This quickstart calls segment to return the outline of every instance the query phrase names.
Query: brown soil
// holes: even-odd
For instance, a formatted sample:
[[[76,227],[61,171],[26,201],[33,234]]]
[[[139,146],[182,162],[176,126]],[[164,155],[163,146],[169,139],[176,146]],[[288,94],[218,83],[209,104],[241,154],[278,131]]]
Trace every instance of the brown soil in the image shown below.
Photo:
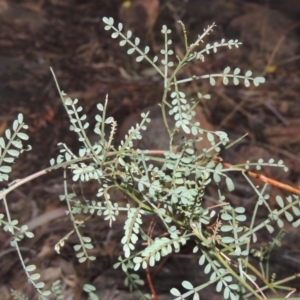
[[[191,41],[209,24],[216,22],[218,26],[208,38],[210,43],[221,38],[238,38],[245,44],[239,49],[221,51],[206,58],[204,63],[192,64],[182,72],[181,77],[221,72],[228,65],[240,67],[243,71],[252,70],[255,75],[265,75],[266,83],[257,88],[225,86],[220,82],[213,88],[206,82],[193,82],[185,88],[188,97],[194,97],[199,90],[202,94],[211,93],[212,99],[201,105],[201,122],[206,123],[207,127],[226,131],[233,140],[248,132],[248,137],[225,153],[223,159],[235,164],[247,160],[256,161],[261,157],[283,159],[290,169],[288,173],[279,172],[269,169],[264,170],[266,175],[294,186],[300,185],[300,121],[300,74],[299,70],[300,8],[297,0],[289,0],[284,7],[280,1],[197,0],[181,1],[177,0],[145,1],[141,9],[150,11],[150,17],[139,18],[127,23],[123,15],[118,16],[122,0],[99,1],[59,0],[0,0],[0,137],[21,111],[29,127],[30,143],[33,150],[22,155],[14,165],[10,180],[23,178],[49,166],[49,160],[58,154],[57,142],[63,142],[76,151],[79,146],[76,136],[69,132],[68,120],[58,95],[49,67],[54,69],[60,86],[71,98],[78,98],[90,120],[94,119],[97,103],[104,102],[106,94],[109,94],[108,114],[113,115],[119,123],[118,139],[137,117],[139,112],[148,107],[154,111],[162,96],[163,83],[146,63],[137,64],[105,29],[101,17],[108,16],[118,20],[120,16],[136,35],[143,34],[147,43],[152,45],[153,53],[158,52],[164,42],[160,33],[163,23],[172,29],[173,47],[183,54],[184,48],[178,18],[184,22]],[[124,287],[122,272],[113,270],[112,264],[123,251],[119,241],[122,234],[124,215],[111,229],[107,222],[92,218],[82,231],[96,242],[93,255],[97,257],[96,264],[78,264],[72,247],[77,241],[72,235],[59,256],[54,250],[54,245],[72,230],[72,225],[64,213],[65,206],[57,197],[63,193],[62,172],[57,171],[38,178],[9,194],[8,201],[13,219],[18,219],[20,224],[29,223],[36,236],[22,243],[22,252],[27,264],[35,263],[48,287],[57,279],[62,279],[65,299],[86,299],[80,288],[84,282],[94,283],[101,299],[133,299]],[[183,279],[199,282],[206,280],[204,275],[200,273],[190,245],[180,254],[174,254],[163,262],[160,269],[153,270],[154,284],[160,299],[173,299],[168,295],[171,287],[180,286]],[[31,299],[37,299],[35,292],[28,283],[16,254],[9,246],[10,235],[0,229],[0,289],[1,299],[11,299],[10,288],[22,291]],[[271,264],[279,279],[300,272],[299,230],[290,228],[283,241],[282,251],[276,251]],[[237,192],[231,195],[230,201],[245,206],[250,215],[253,208],[253,192],[237,178]],[[92,184],[84,187],[83,195],[88,198],[93,197],[97,187]],[[202,294],[202,299],[223,299],[215,293],[214,288]],[[153,137],[159,134],[156,124],[146,138],[152,146]],[[275,206],[274,195],[286,193],[272,187],[270,205]],[[81,187],[75,186],[76,193],[82,195]],[[88,136],[95,138],[91,128]],[[299,279],[293,286],[300,288]],[[6,186],[7,182],[1,182],[1,188]],[[0,212],[5,212],[1,203]],[[210,197],[215,198],[212,190]]]

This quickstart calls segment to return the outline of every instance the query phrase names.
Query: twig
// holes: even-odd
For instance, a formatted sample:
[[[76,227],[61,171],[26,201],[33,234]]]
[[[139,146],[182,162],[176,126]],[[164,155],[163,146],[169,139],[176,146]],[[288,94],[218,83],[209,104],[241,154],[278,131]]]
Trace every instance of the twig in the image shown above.
[[[213,159],[216,163],[220,163],[225,167],[228,169],[233,169],[233,168],[237,171],[239,171],[243,172],[248,175],[252,177],[262,181],[262,182],[267,183],[271,185],[287,191],[297,195],[300,195],[300,189],[293,187],[290,185],[280,182],[268,177],[261,174],[256,173],[239,167],[235,167],[231,164],[223,161],[220,157],[217,157]]]
[[[148,261],[147,262],[146,275],[148,283],[152,296],[153,300],[158,300],[158,297],[154,288],[150,272]]]
[[[147,278],[148,283],[152,296],[153,300],[158,300],[158,297],[154,287],[153,284],[150,272],[149,264],[149,260],[147,260],[146,276]],[[148,228],[147,235],[148,233],[148,244],[152,243],[151,242],[153,231],[156,223],[153,217]]]

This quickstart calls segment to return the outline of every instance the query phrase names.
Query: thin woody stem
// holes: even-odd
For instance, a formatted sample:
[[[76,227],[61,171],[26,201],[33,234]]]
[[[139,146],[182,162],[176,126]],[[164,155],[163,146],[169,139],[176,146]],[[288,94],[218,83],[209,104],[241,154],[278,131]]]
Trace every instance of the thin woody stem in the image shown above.
[[[300,189],[273,179],[261,174],[255,172],[249,171],[243,168],[233,166],[232,164],[225,162],[219,157],[215,157],[213,160],[217,163],[221,163],[225,168],[230,169],[234,169],[234,170],[242,172],[250,176],[250,177],[255,178],[263,182],[279,188],[287,191],[297,195],[300,195]]]

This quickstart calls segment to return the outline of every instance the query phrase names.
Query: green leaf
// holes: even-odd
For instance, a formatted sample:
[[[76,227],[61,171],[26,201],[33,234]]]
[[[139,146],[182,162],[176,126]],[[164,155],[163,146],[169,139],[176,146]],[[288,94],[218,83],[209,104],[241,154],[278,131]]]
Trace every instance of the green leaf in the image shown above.
[[[296,206],[292,206],[293,213],[297,216],[300,216],[300,211]]]
[[[279,218],[278,217],[277,224],[279,227],[279,228],[283,228],[284,224],[284,222]]]
[[[86,243],[89,243],[93,240],[89,237],[85,236],[83,238],[82,236],[82,240]]]
[[[36,288],[40,289],[44,288],[45,284],[44,282],[39,282],[36,284],[35,285]]]
[[[204,254],[200,257],[198,264],[200,265],[204,265],[206,258]]]
[[[234,190],[235,187],[233,182],[230,177],[226,177],[226,182],[227,188],[230,192]]]
[[[11,157],[7,157],[3,158],[3,162],[4,161],[8,163],[13,163],[15,159]]]
[[[127,50],[127,54],[131,55],[132,54],[133,54],[136,49],[135,48],[131,48]]]
[[[260,86],[258,85],[265,82],[265,78],[263,77],[255,77],[253,82],[255,86]]]
[[[223,72],[223,74],[228,74],[230,72],[231,68],[229,66],[225,68]]]
[[[208,274],[211,270],[211,265],[208,263],[205,268],[204,271],[205,274]]]
[[[114,19],[112,17],[106,18],[108,17],[103,17],[103,19],[102,19],[104,23],[110,26],[112,26],[114,23]]]
[[[102,103],[98,103],[97,105],[97,109],[100,111],[103,111],[104,109],[104,108]],[[99,116],[101,118],[98,114],[96,117]],[[97,120],[97,119],[96,118],[96,120]]]
[[[234,77],[233,80],[234,85],[239,85],[239,79],[236,77]]]
[[[121,40],[119,43],[120,46],[122,47],[126,45],[127,41],[125,40]]]
[[[6,129],[5,131],[5,135],[8,140],[10,140],[11,136],[11,132],[10,129]]]
[[[93,245],[91,244],[84,244],[85,248],[88,249],[93,249]]]
[[[283,208],[284,206],[284,202],[281,196],[279,195],[277,195],[275,199],[276,199],[276,201],[280,208]]]
[[[207,138],[209,142],[214,142],[214,135],[210,132],[207,133]]]
[[[273,233],[274,231],[274,227],[268,224],[267,223],[266,227],[269,232],[269,233]]]
[[[12,156],[17,157],[19,156],[19,151],[14,149],[11,149],[7,150],[7,153]]]
[[[226,213],[222,213],[221,215],[221,219],[225,221],[229,221],[232,220],[232,216],[230,214]]]
[[[250,77],[252,75],[252,71],[248,70],[245,74],[246,77]]]
[[[223,293],[224,299],[227,299],[229,297],[230,293],[230,289],[226,286]]]
[[[138,46],[140,44],[140,40],[137,36],[134,41],[135,46]]]
[[[84,284],[83,286],[83,290],[88,293],[96,291],[96,289],[93,285],[89,284]]]
[[[297,227],[299,227],[300,223],[300,219],[298,219],[298,220],[292,223],[292,226],[296,228]]]
[[[118,37],[119,35],[119,33],[117,32],[113,32],[111,35],[111,36],[113,39]]]
[[[245,87],[249,87],[250,85],[250,81],[246,78],[244,78],[244,83]]]
[[[0,136],[0,147],[3,149],[5,149],[5,141],[2,136],[1,138]]]
[[[35,235],[31,232],[25,232],[25,235],[29,238],[33,238],[34,236]]]
[[[150,47],[149,46],[145,46],[144,53],[144,55],[148,54],[150,50]]]
[[[114,118],[113,117],[109,117],[105,120],[105,124],[111,124],[114,120]]]
[[[79,263],[81,263],[85,262],[87,258],[86,257],[83,257],[79,258],[78,262],[79,260]]]
[[[238,215],[237,217],[236,215],[236,220],[240,222],[242,222],[246,221],[247,218],[246,215]]]
[[[240,72],[241,71],[240,68],[235,68],[234,73],[234,75],[238,75]]]
[[[216,290],[218,293],[222,291],[223,286],[223,282],[220,280],[217,285],[216,288]]]
[[[219,174],[215,172],[214,171],[213,178],[216,183],[217,183],[221,181],[221,178]]]
[[[185,289],[190,290],[194,288],[192,284],[188,281],[186,281],[186,280],[182,282],[182,285]]]
[[[6,173],[10,173],[12,169],[10,166],[0,166],[0,172]]]
[[[223,77],[223,83],[224,85],[228,85],[229,81],[227,77]]]
[[[292,222],[294,218],[292,214],[290,212],[286,211],[284,212],[286,219],[290,222]]]
[[[19,124],[22,124],[23,122],[23,115],[24,114],[20,113],[18,115],[18,120]]]
[[[253,231],[252,235],[252,239],[253,243],[256,243],[257,241],[257,237],[255,233]]]
[[[16,132],[18,128],[19,122],[18,124],[18,120],[14,120],[13,125],[13,131]]]
[[[87,117],[84,113],[80,118],[81,121],[85,120]]]
[[[222,237],[222,242],[227,243],[225,244],[230,244],[234,242],[236,240],[232,237]]]
[[[12,141],[11,141],[13,146],[17,148],[22,149],[23,146],[21,140],[14,140]]]
[[[217,276],[217,272],[212,272],[211,277],[210,275],[210,280],[212,281],[216,281],[215,280]]]
[[[75,257],[80,258],[84,256],[84,252],[80,252],[75,255],[77,256]]]
[[[35,274],[30,275],[30,279],[34,281],[39,279],[41,276],[39,273],[35,273]]]
[[[26,268],[25,268],[27,272],[31,272],[35,270],[36,268],[36,266],[34,265],[28,265],[30,266],[26,266]]]
[[[145,58],[143,57],[145,56],[141,55],[137,57],[136,56],[136,61],[139,62],[140,62]]]
[[[232,226],[230,225],[224,225],[221,227],[221,231],[224,232],[228,232],[233,230]]]
[[[175,288],[172,288],[170,291],[171,294],[175,296],[181,296],[181,294],[179,290]]]
[[[191,132],[190,128],[188,127],[184,124],[183,123],[181,127],[182,129],[186,134],[190,134]]]
[[[52,293],[48,290],[47,291],[43,291],[42,294],[44,296],[48,296]],[[57,297],[57,299],[58,299],[58,298]]]
[[[233,278],[232,280],[232,276],[228,275],[230,276],[226,276],[222,278],[227,282],[232,282]]]
[[[215,79],[211,76],[210,75],[209,80],[211,86],[215,86],[216,84],[216,83]]]
[[[235,213],[241,214],[245,212],[247,210],[243,207],[236,207],[234,210],[237,212]]]
[[[200,300],[200,297],[198,293],[195,293],[193,297],[193,300]]]
[[[80,244],[76,244],[78,245],[74,245],[73,247],[76,252],[80,250],[82,247]]]
[[[64,102],[66,106],[69,106],[73,104],[73,102],[71,98],[67,98],[67,100],[66,98]]]

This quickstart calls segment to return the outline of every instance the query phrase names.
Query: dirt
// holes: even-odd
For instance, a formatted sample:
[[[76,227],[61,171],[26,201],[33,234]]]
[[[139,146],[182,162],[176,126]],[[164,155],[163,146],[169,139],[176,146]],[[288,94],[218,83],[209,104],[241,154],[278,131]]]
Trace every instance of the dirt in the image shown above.
[[[24,153],[14,165],[10,180],[23,178],[48,166],[50,159],[58,154],[57,142],[65,142],[71,149],[78,150],[79,144],[76,136],[68,131],[68,121],[49,69],[53,68],[62,89],[72,98],[78,98],[93,126],[97,102],[103,102],[108,93],[108,114],[113,115],[119,123],[118,140],[138,118],[141,111],[150,109],[157,116],[157,105],[162,98],[163,82],[146,63],[138,64],[104,29],[102,17],[109,16],[117,20],[124,19],[126,28],[145,39],[142,43],[151,45],[151,54],[158,53],[164,42],[160,31],[163,23],[172,29],[173,46],[181,55],[184,50],[184,42],[177,19],[185,23],[190,43],[213,21],[218,25],[208,39],[210,43],[226,38],[239,38],[245,45],[231,51],[226,49],[206,58],[204,62],[188,65],[180,77],[221,72],[227,65],[238,66],[245,72],[250,69],[257,75],[264,75],[267,82],[259,87],[225,86],[220,82],[213,88],[205,81],[194,81],[185,87],[188,97],[195,97],[199,91],[203,94],[210,93],[213,99],[202,102],[199,108],[201,121],[206,129],[225,130],[233,141],[248,132],[247,137],[239,144],[224,152],[224,159],[236,163],[246,160],[255,161],[262,156],[283,159],[289,167],[289,173],[276,172],[269,169],[263,170],[268,176],[294,186],[300,186],[300,143],[299,120],[300,112],[299,23],[300,9],[298,0],[279,1],[207,0],[178,0],[146,1],[136,9],[144,18],[131,18],[129,23],[124,16],[121,0],[99,1],[67,0],[63,1],[51,0],[0,0],[0,137],[10,125],[20,111],[29,125],[30,144],[34,150]],[[24,241],[22,250],[28,264],[35,263],[48,287],[58,278],[62,279],[64,296],[74,299],[85,299],[80,288],[84,282],[94,283],[102,299],[132,299],[123,283],[123,273],[113,270],[112,265],[123,252],[120,245],[124,216],[112,228],[96,219],[91,219],[83,231],[96,242],[95,249],[96,263],[92,265],[78,265],[72,246],[77,242],[72,235],[59,256],[54,250],[54,245],[73,229],[67,217],[61,215],[45,223],[36,225],[34,239]],[[38,217],[65,207],[58,196],[63,193],[62,172],[58,171],[35,179],[7,196],[13,219],[18,219],[21,224],[34,224]],[[183,279],[190,279],[199,282],[204,280],[189,246],[183,253],[171,255],[154,278],[154,284],[160,299],[171,299],[169,291],[172,286],[180,287]],[[0,229],[0,291],[2,299],[11,299],[10,287],[28,294],[29,299],[37,299],[34,291],[28,283],[16,254],[8,245],[9,235]],[[283,277],[300,271],[300,259],[298,230],[290,228],[283,242],[283,250],[275,253],[273,264],[274,270]],[[236,194],[231,195],[230,201],[246,207],[250,215],[253,208],[252,194],[247,189],[245,183],[237,178],[238,186]],[[165,137],[158,128],[162,126],[161,119],[155,116],[153,125],[145,138],[154,148],[165,147]],[[212,287],[202,294],[202,299],[222,299]],[[84,188],[84,195],[91,198],[97,187],[92,185]],[[285,194],[276,188],[272,188],[271,195]],[[8,182],[2,182],[0,187],[5,187]],[[299,280],[293,286],[300,288]],[[81,195],[80,187],[74,188]],[[88,136],[94,136],[91,128]],[[1,203],[0,209],[3,214],[4,208]],[[215,198],[212,190],[210,197]]]

